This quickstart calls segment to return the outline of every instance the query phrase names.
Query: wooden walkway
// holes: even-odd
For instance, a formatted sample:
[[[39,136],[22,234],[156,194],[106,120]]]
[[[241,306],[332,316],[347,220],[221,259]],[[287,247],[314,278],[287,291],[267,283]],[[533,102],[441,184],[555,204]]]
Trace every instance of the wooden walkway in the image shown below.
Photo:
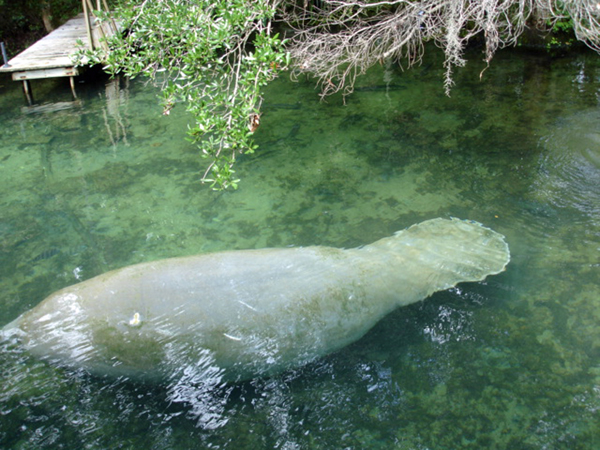
[[[97,25],[93,16],[89,15],[90,19],[86,21],[86,13],[81,13],[34,44],[10,60],[7,65],[0,66],[0,72],[12,72],[12,79],[16,81],[23,81],[24,89],[29,105],[34,104],[29,80],[45,78],[64,77],[70,77],[71,86],[73,97],[77,98],[75,90],[74,77],[80,74],[80,68],[75,66],[72,59],[75,52],[80,48],[77,42],[81,41],[86,49],[95,48],[101,45],[100,38],[115,33],[117,29],[114,23],[106,22]]]

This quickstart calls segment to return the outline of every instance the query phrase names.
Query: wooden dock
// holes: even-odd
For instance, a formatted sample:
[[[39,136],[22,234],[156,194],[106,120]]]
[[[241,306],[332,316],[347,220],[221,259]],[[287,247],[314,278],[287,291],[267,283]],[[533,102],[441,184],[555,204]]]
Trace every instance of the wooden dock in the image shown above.
[[[6,64],[0,67],[0,72],[10,72],[14,81],[22,81],[29,106],[33,105],[33,98],[29,80],[60,77],[69,77],[74,100],[76,97],[74,77],[79,75],[81,68],[76,66],[73,61],[73,56],[80,47],[78,41],[82,43],[85,48],[90,49],[105,45],[101,39],[117,32],[117,25],[112,21],[100,23],[88,10],[86,3],[90,0],[84,0],[84,12],[64,24],[13,58]]]

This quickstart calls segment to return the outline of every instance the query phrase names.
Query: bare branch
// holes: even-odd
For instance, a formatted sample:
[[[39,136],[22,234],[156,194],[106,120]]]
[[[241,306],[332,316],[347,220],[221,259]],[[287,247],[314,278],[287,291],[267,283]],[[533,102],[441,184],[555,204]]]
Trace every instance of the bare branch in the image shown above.
[[[321,0],[318,7],[310,2],[304,2],[304,6],[295,3],[285,11],[284,20],[296,29],[290,48],[296,67],[294,77],[305,72],[316,77],[324,95],[340,92],[347,94],[352,92],[356,77],[373,65],[389,59],[404,61],[409,67],[421,60],[424,42],[434,41],[445,53],[445,89],[448,94],[453,85],[453,68],[466,64],[462,54],[468,42],[478,34],[485,40],[485,60],[488,66],[498,48],[514,45],[527,26],[547,26],[570,15],[577,38],[600,52],[600,0],[384,0],[371,2],[363,0]]]

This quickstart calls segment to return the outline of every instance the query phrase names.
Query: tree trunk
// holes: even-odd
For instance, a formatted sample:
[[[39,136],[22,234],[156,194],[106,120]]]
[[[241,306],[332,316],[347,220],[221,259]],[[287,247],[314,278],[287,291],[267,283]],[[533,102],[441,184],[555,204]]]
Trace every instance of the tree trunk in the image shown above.
[[[54,30],[54,28],[52,24],[52,17],[50,8],[50,4],[47,2],[43,2],[42,5],[42,18],[46,31],[49,33]]]

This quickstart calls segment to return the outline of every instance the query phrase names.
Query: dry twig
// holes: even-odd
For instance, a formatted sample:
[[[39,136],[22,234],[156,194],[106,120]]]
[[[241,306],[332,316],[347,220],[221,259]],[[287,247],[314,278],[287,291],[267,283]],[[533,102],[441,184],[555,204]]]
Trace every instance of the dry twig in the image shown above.
[[[556,21],[568,16],[572,17],[575,35],[595,50],[600,51],[600,0],[398,0],[376,1],[352,0],[323,0],[319,2],[297,2],[286,10],[284,20],[296,29],[290,49],[296,64],[295,74],[310,73],[319,80],[323,96],[340,91],[346,95],[352,92],[356,77],[378,62],[391,58],[411,66],[421,60],[425,42],[434,41],[445,53],[445,90],[449,95],[453,82],[453,68],[465,65],[463,53],[468,41],[477,35],[482,35],[485,41],[485,61],[489,64],[497,49],[515,44],[527,26],[550,26]]]

